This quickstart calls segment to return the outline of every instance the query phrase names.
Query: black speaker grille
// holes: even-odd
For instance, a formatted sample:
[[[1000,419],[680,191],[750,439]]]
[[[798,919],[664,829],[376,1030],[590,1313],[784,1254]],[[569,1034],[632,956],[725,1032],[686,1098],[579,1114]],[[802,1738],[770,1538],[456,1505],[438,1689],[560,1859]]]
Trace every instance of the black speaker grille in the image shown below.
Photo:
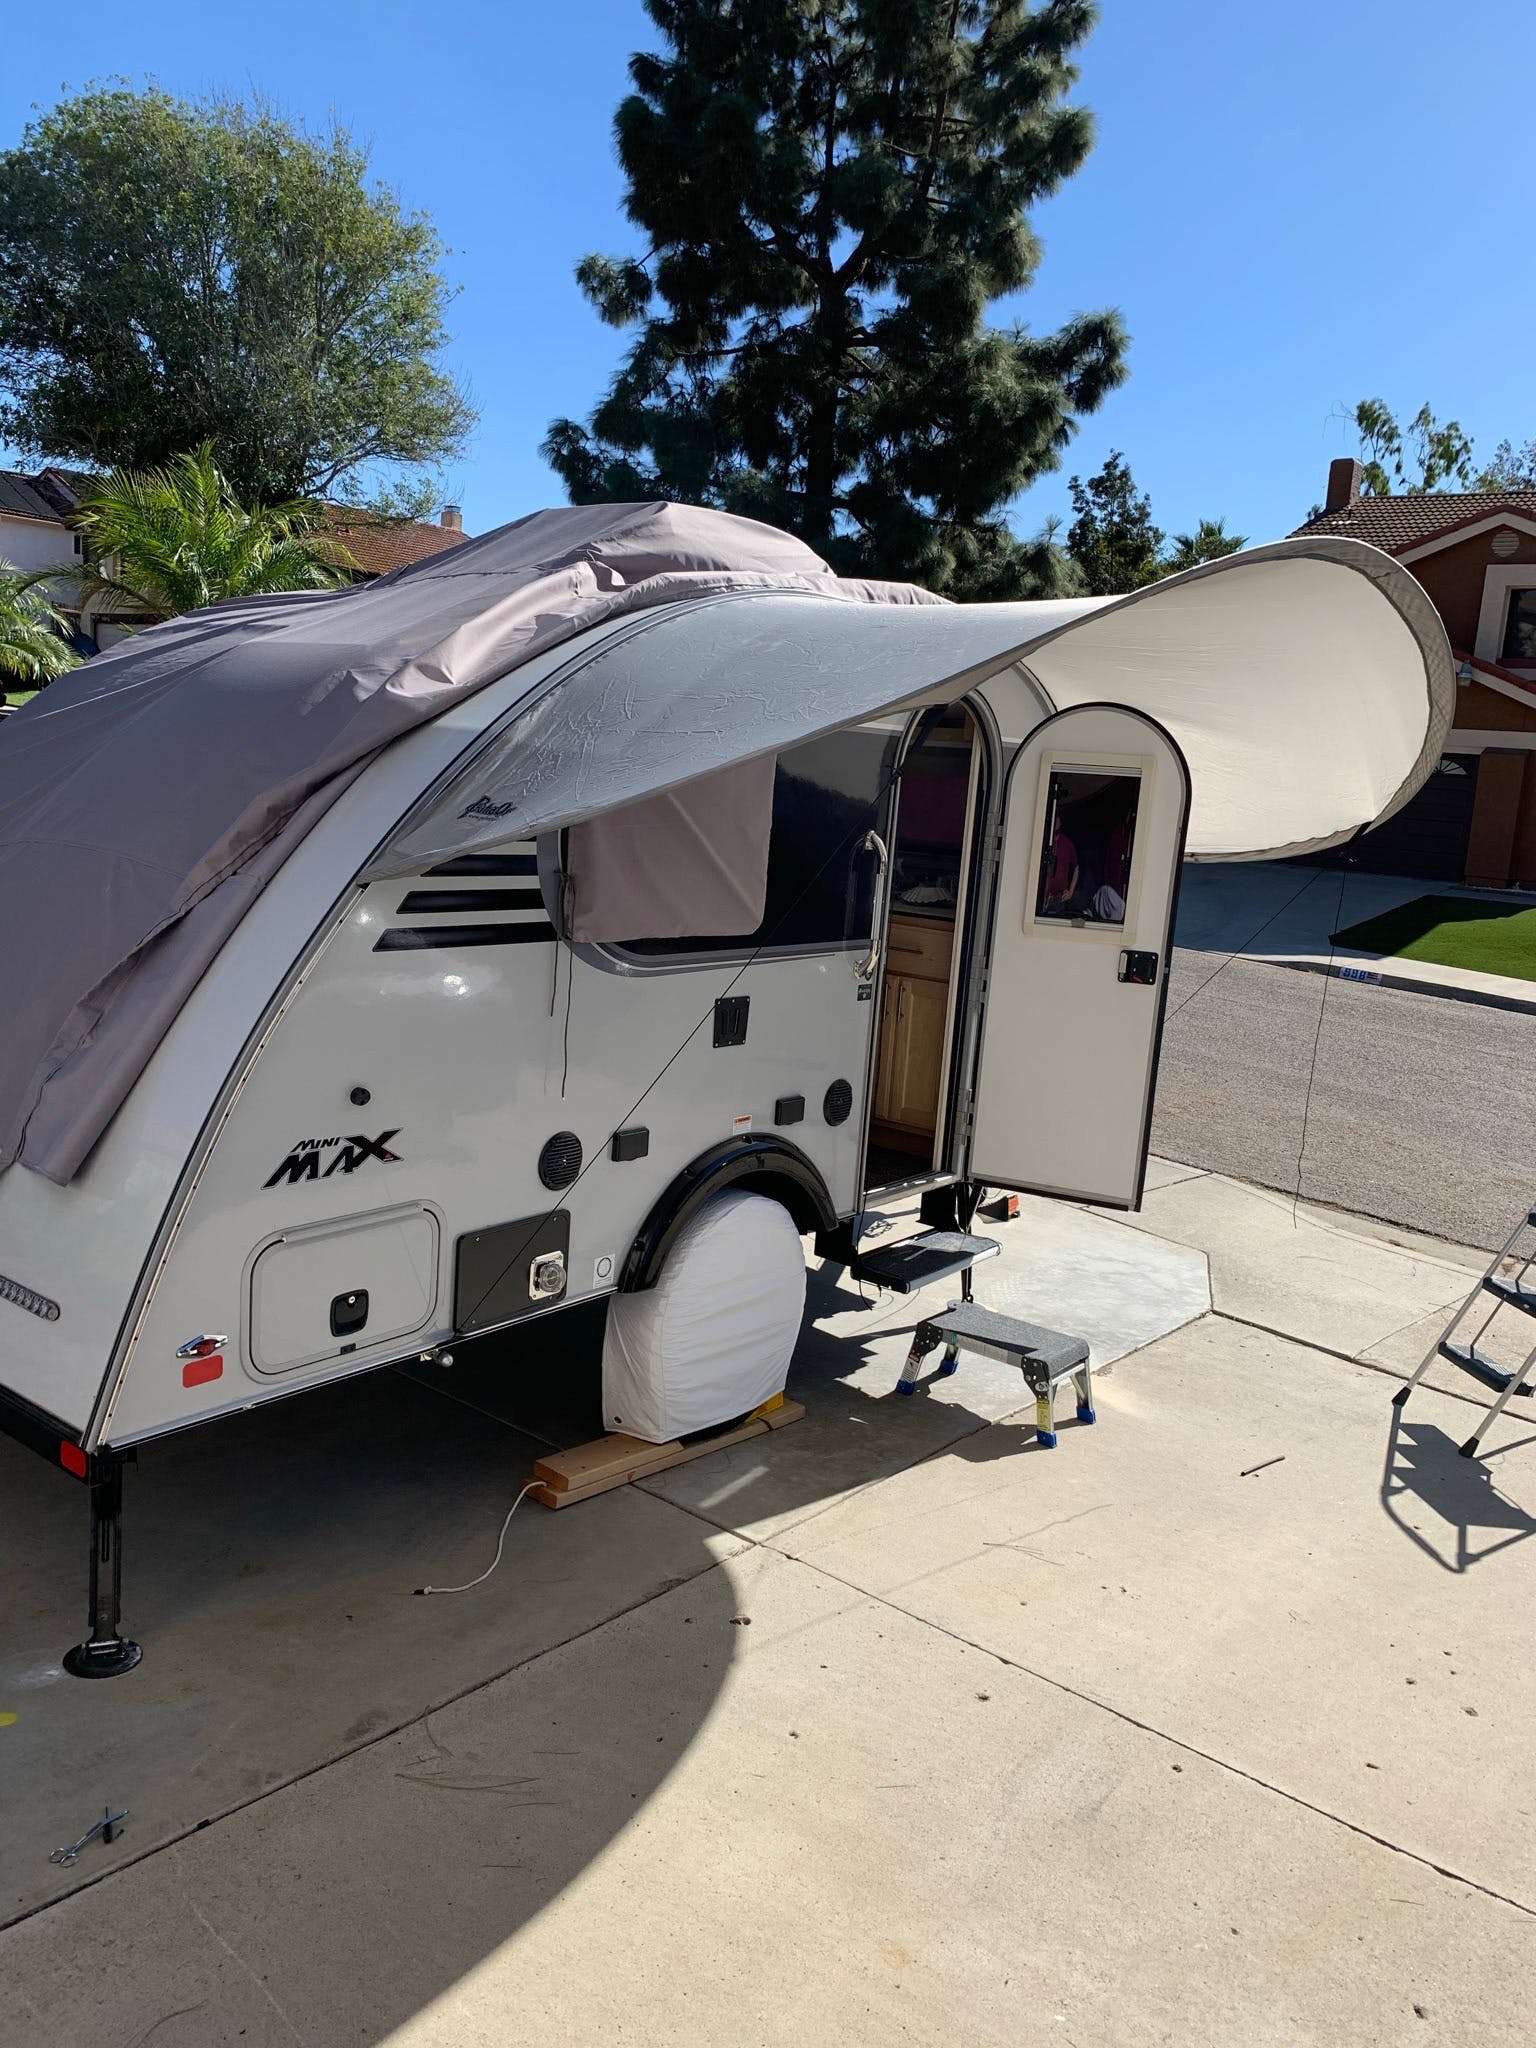
[[[828,1086],[824,1096],[823,1111],[825,1121],[830,1125],[839,1125],[846,1121],[851,1112],[853,1101],[853,1091],[850,1083],[845,1079],[838,1079]]]
[[[542,1148],[538,1162],[538,1175],[543,1185],[550,1190],[564,1189],[573,1183],[581,1171],[583,1155],[581,1142],[575,1132],[563,1131],[552,1135]]]

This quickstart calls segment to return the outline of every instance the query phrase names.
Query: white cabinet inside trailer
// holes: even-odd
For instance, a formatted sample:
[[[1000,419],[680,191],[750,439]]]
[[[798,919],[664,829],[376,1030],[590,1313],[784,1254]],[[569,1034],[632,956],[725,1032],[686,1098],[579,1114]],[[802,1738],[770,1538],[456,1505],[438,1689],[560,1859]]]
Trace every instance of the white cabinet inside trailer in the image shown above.
[[[249,1357],[254,1370],[263,1374],[284,1373],[411,1336],[432,1321],[438,1292],[439,1230],[435,1215],[423,1206],[414,1205],[297,1228],[262,1247],[251,1264],[249,1302]]]
[[[1188,771],[1175,741],[1150,718],[1117,705],[1085,705],[1047,719],[1017,751],[1006,784],[969,1172],[985,1183],[1132,1207],[1140,1201],[1189,797]]]

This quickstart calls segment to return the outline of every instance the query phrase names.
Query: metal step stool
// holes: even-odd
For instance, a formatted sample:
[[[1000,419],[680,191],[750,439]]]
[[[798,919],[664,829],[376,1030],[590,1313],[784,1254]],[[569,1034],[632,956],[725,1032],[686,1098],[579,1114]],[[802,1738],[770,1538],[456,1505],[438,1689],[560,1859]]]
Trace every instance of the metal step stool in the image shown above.
[[[1078,1420],[1095,1423],[1087,1341],[992,1311],[971,1302],[959,1302],[917,1325],[897,1393],[913,1395],[922,1358],[942,1343],[946,1349],[937,1377],[956,1373],[962,1348],[1019,1368],[1036,1399],[1036,1439],[1043,1448],[1055,1448],[1058,1440],[1054,1425],[1054,1397],[1056,1385],[1069,1378],[1075,1383]]]

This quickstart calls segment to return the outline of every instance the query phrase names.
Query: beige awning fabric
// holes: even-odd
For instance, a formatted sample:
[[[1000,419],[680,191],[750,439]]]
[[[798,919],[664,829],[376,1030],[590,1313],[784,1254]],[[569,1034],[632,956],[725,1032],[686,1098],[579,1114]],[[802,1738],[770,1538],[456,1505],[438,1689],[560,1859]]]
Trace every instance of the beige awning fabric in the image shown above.
[[[1188,850],[1201,860],[1272,858],[1332,844],[1390,813],[1416,789],[1438,760],[1451,715],[1455,687],[1446,633],[1423,590],[1399,563],[1360,542],[1327,538],[1279,542],[1213,563],[1122,598],[909,609],[840,605],[793,593],[768,593],[673,609],[603,648],[509,723],[406,821],[372,872],[395,873],[589,819],[731,765],[915,702],[956,696],[1013,663],[1023,663],[1056,709],[1103,700],[1142,710],[1167,727],[1189,760],[1193,791]]]
[[[571,827],[564,864],[566,936],[579,943],[621,943],[642,939],[677,939],[756,931],[764,917],[776,762],[771,754],[720,769],[677,788],[646,796]]]

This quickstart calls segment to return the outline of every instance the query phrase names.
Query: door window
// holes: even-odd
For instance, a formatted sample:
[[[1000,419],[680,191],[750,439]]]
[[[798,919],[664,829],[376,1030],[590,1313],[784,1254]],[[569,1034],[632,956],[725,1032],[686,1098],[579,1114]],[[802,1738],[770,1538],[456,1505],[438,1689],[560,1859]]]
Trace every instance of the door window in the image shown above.
[[[1141,780],[1140,775],[1059,765],[1050,771],[1034,917],[1100,926],[1123,926],[1126,917]]]

